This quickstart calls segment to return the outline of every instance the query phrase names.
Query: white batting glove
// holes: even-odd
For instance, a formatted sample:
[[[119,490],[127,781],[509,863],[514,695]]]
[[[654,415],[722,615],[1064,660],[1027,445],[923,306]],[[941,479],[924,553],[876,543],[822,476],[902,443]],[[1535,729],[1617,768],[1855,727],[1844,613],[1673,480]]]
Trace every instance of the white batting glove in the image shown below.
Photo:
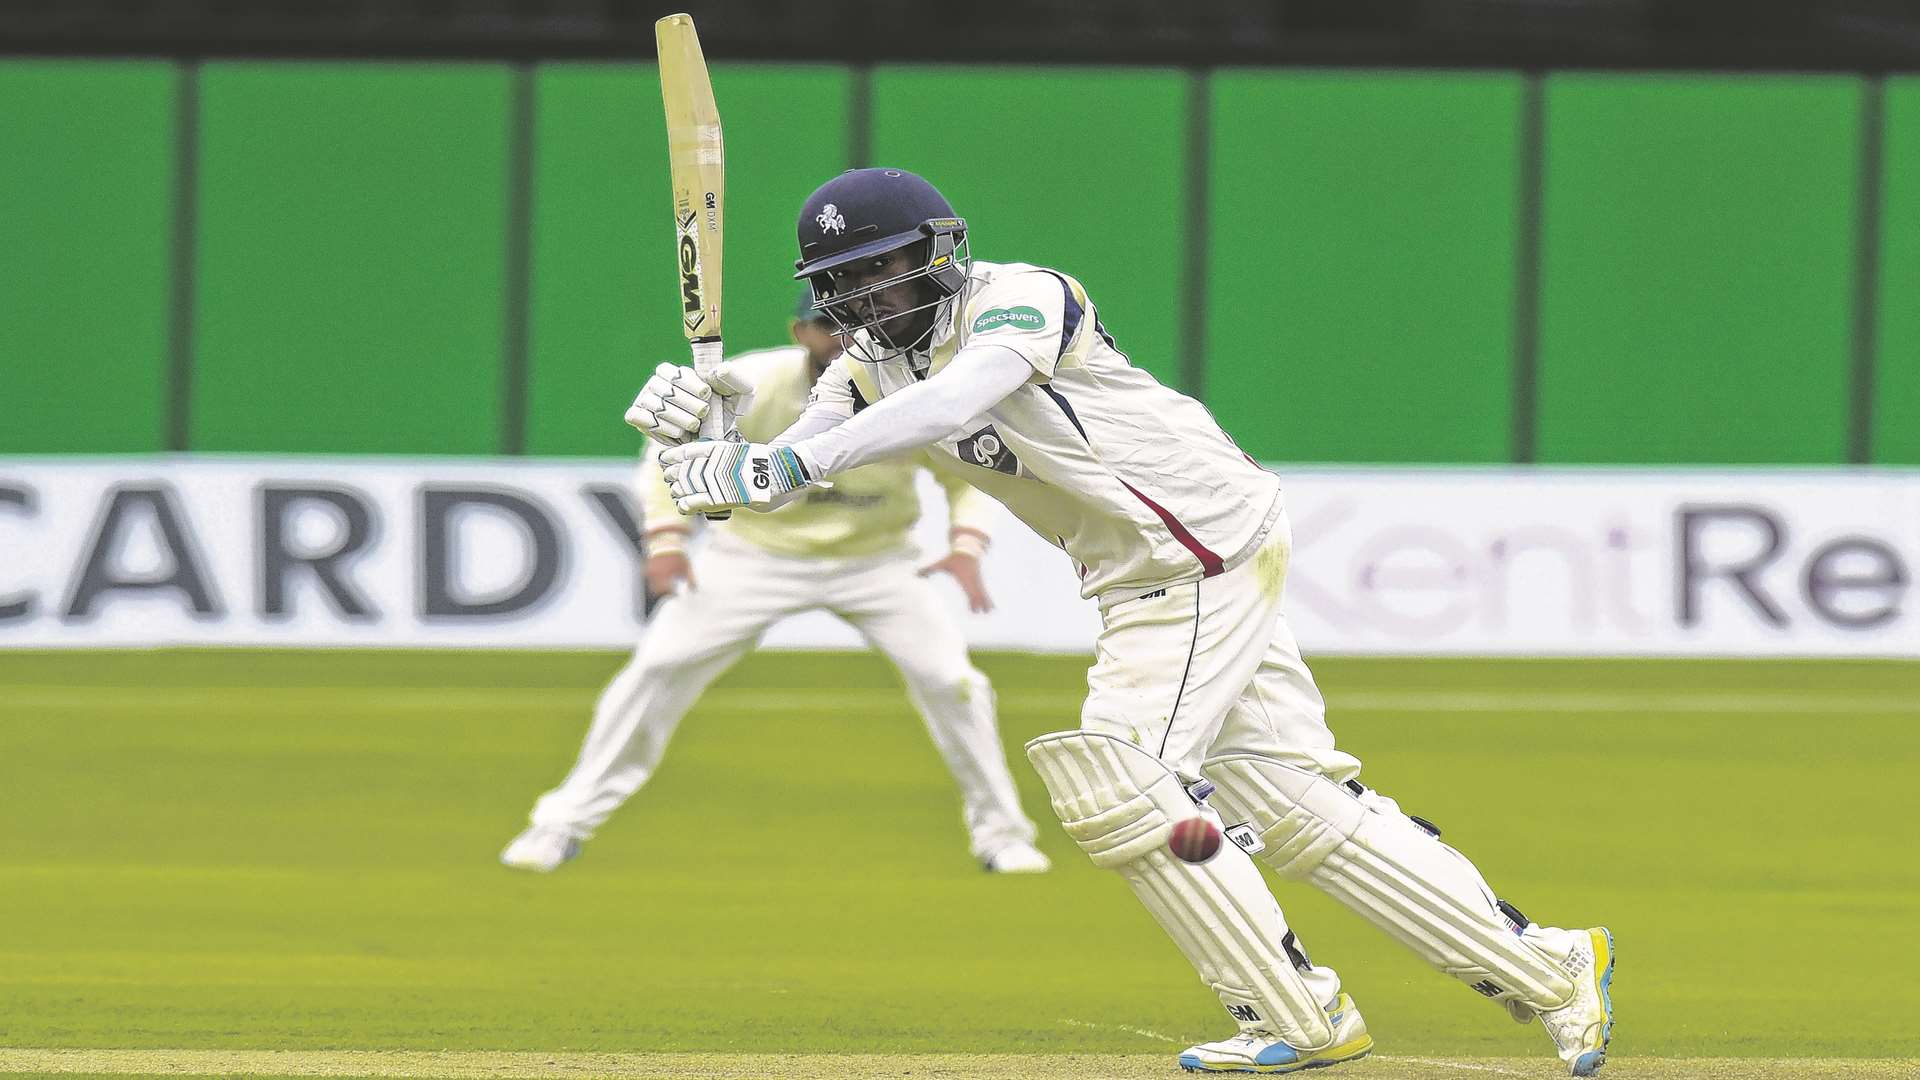
[[[745,379],[733,371],[733,364],[722,364],[716,369],[712,385],[701,379],[693,369],[664,362],[647,381],[625,415],[625,422],[665,446],[677,446],[698,438],[701,421],[713,406],[715,393],[723,396],[732,416],[745,413],[753,392]]]
[[[806,486],[831,486],[814,479],[793,449],[729,440],[700,440],[665,450],[659,459],[670,493],[681,513],[692,514],[743,507],[765,510],[781,506]]]
[[[744,401],[750,397],[753,388],[732,363],[723,361],[712,366],[710,371],[702,377],[715,393],[732,401],[739,411],[744,411]],[[716,340],[709,342],[696,342],[691,345],[695,360],[695,373],[700,374],[700,362],[703,350],[710,348],[714,350],[711,358],[717,360],[721,343]]]
[[[698,437],[701,420],[710,409],[712,390],[691,369],[663,362],[649,378],[625,415],[625,422],[663,445],[676,446]]]

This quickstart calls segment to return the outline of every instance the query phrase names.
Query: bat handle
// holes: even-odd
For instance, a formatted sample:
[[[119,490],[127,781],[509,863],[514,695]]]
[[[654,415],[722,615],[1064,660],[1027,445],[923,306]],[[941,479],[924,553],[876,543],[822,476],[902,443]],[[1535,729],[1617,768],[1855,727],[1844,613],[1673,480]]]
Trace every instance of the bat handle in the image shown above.
[[[722,407],[722,390],[732,391],[732,387],[717,385],[716,372],[723,359],[723,344],[719,337],[693,338],[690,343],[695,372],[714,392],[712,407],[702,421],[701,437],[717,439],[724,438],[731,427],[728,414],[731,410]]]
[[[713,389],[709,410],[701,422],[700,437],[717,440],[726,438],[732,427],[730,415],[732,411],[714,383],[715,372],[724,356],[722,340],[717,336],[692,339],[690,343],[695,373]],[[731,511],[714,511],[703,515],[708,521],[724,521],[731,517]]]

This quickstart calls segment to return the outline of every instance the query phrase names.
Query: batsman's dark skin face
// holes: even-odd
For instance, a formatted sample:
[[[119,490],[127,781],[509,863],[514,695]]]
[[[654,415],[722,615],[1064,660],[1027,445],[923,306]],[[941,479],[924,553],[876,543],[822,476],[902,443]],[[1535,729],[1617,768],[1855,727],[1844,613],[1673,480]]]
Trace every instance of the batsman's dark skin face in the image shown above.
[[[862,306],[871,305],[873,315],[879,318],[878,326],[890,343],[918,341],[932,327],[938,308],[913,311],[908,310],[935,300],[931,284],[924,279],[916,279],[878,290],[864,301]],[[917,243],[830,271],[836,292],[852,292],[915,270],[926,264],[925,243]]]

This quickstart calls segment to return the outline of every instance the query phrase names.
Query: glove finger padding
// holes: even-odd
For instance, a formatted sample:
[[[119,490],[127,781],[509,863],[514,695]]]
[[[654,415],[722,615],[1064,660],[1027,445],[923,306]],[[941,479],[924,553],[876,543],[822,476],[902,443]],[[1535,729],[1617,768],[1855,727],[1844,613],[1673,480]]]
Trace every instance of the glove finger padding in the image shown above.
[[[690,435],[697,432],[710,404],[702,401],[697,409],[690,409],[682,405],[678,399],[662,400],[644,393],[638,405],[651,411],[657,424],[668,426]]]
[[[642,390],[656,394],[664,402],[674,405],[695,416],[704,416],[714,390],[691,369],[673,364],[662,364],[648,380]]]
[[[639,431],[649,439],[669,447],[677,446],[690,440],[695,433],[661,421],[658,414],[637,402],[624,413],[624,422]]]
[[[722,419],[719,426],[722,431],[731,432],[735,430],[738,417],[749,412],[754,398],[754,387],[737,366],[730,362],[723,362],[714,369],[704,384],[710,395],[706,399],[712,408],[718,408]]]
[[[678,445],[697,437],[701,420],[711,408],[711,390],[689,369],[670,364],[661,364],[648,379],[624,417],[628,424],[666,445]]]
[[[1118,871],[1162,928],[1170,935],[1242,1030],[1272,1032],[1298,1051],[1309,1052],[1331,1046],[1335,1035],[1324,1007],[1305,980],[1285,942],[1289,932],[1276,901],[1247,856],[1230,844],[1206,864],[1191,864],[1175,858],[1166,844],[1174,822],[1200,813],[1177,776],[1158,759],[1122,739],[1087,731],[1046,734],[1027,744],[1027,755],[1049,788],[1054,809],[1067,831],[1098,865]]]
[[[678,390],[703,400],[709,396],[711,385],[701,378],[694,369],[681,365],[662,363],[656,370],[655,375]],[[722,371],[729,365],[722,365]]]
[[[740,374],[732,362],[723,362],[713,369],[704,380],[704,385],[717,394],[727,397],[750,396],[753,389],[749,381]]]

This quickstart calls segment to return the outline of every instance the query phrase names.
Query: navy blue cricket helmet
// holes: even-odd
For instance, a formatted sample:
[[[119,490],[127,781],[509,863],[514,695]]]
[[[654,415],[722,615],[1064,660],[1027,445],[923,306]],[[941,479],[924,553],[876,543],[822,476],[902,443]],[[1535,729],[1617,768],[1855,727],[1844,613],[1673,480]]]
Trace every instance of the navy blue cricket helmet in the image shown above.
[[[944,303],[964,289],[969,261],[965,225],[944,196],[923,178],[898,168],[851,169],[822,185],[804,202],[797,224],[799,250],[795,278],[810,282],[816,308],[846,336],[864,328],[885,348],[908,348],[920,342],[893,342],[877,324],[896,321],[902,313],[878,314],[870,300],[873,294],[908,281],[925,280],[924,301],[909,310],[908,314]],[[923,254],[907,272],[851,291],[837,287],[831,271],[899,249],[919,245]]]

